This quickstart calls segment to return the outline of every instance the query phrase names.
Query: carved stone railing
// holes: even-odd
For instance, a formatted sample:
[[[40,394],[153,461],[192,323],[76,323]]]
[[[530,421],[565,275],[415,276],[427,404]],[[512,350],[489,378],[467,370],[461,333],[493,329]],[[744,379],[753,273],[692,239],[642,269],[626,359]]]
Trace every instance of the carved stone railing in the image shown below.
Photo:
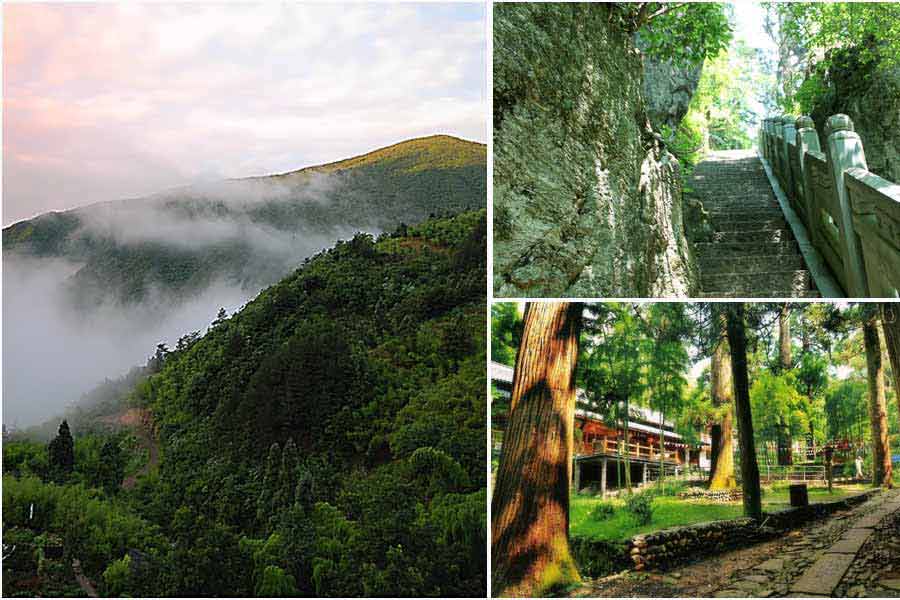
[[[842,113],[828,118],[825,129],[825,148],[820,147],[818,135],[811,117],[787,115],[764,119],[759,130],[759,151],[791,206],[803,222],[813,246],[820,253],[848,297],[898,298],[900,287],[900,185],[888,181],[868,171],[862,144],[850,118]]]

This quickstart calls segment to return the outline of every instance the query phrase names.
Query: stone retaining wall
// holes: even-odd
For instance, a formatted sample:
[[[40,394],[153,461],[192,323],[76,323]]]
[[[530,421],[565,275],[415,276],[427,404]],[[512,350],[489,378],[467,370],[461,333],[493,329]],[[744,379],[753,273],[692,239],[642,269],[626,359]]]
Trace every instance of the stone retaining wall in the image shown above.
[[[833,502],[812,504],[807,506],[790,508],[766,514],[761,525],[747,517],[667,529],[631,538],[627,544],[630,559],[635,569],[640,570],[649,567],[667,567],[686,562],[702,556],[720,553],[734,548],[747,546],[776,537],[809,521],[824,517],[838,510],[846,509],[869,498],[875,490]]]
[[[824,517],[834,512],[852,507],[868,499],[880,490],[871,490],[834,502],[818,503],[803,507],[790,508],[765,514],[762,524],[745,517],[672,528],[635,536],[623,543],[618,544],[609,542],[580,539],[573,540],[573,550],[583,574],[595,577],[625,568],[632,568],[636,570],[655,569],[664,569],[736,548],[745,547],[777,537],[809,521]]]

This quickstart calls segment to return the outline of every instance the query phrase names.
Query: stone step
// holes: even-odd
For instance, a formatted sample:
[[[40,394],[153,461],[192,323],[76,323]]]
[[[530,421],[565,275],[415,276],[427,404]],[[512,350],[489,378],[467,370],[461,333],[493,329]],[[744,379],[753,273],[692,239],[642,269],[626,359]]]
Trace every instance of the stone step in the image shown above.
[[[703,298],[780,298],[817,298],[821,297],[820,293],[816,290],[803,290],[799,291],[793,290],[755,290],[751,291],[745,290],[730,290],[726,291],[703,291],[696,297]]]
[[[761,229],[788,229],[787,222],[781,217],[776,218],[770,218],[743,220],[713,220],[714,227],[718,231],[747,231]]]
[[[712,241],[725,243],[736,242],[759,243],[790,242],[794,240],[792,232],[787,229],[757,229],[753,230],[733,231],[717,231],[713,233]]]
[[[809,271],[805,269],[797,270],[767,271],[744,273],[731,273],[709,274],[701,272],[701,289],[706,290],[745,290],[756,295],[755,290],[761,289],[766,290],[795,290],[800,291],[812,289],[813,285]]]
[[[750,199],[763,199],[772,197],[771,188],[766,184],[743,185],[733,182],[725,181],[720,184],[710,184],[709,182],[695,181],[695,185],[692,189],[699,190],[708,197],[733,198],[742,197]],[[691,188],[691,183],[687,185]]]
[[[700,270],[701,297],[819,297],[796,241],[770,185],[764,169],[758,157],[745,154],[739,156],[726,153],[712,155],[695,169],[689,183],[693,190],[693,195],[702,202],[714,231],[708,241],[694,243],[693,248]]]
[[[764,201],[748,200],[746,197],[741,200],[729,201],[722,201],[705,199],[700,198],[707,210],[714,210],[718,212],[737,211],[742,211],[765,210],[771,209],[780,211],[780,206],[774,201]]]
[[[743,274],[762,271],[770,269],[773,262],[776,262],[780,270],[798,270],[806,267],[801,254],[786,254],[780,255],[774,260],[769,256],[737,256],[722,257],[711,253],[698,258],[700,272],[711,275],[715,274],[738,273]]]
[[[725,211],[707,207],[706,210],[713,222],[726,221],[756,221],[768,219],[783,218],[783,214],[780,209],[766,208],[759,209],[749,208],[744,208],[737,210],[729,210]]]
[[[775,257],[787,254],[799,254],[799,246],[795,241],[785,242],[757,243],[751,242],[699,242],[694,244],[696,255],[701,258],[708,256],[715,258],[725,258],[755,256],[768,256]]]

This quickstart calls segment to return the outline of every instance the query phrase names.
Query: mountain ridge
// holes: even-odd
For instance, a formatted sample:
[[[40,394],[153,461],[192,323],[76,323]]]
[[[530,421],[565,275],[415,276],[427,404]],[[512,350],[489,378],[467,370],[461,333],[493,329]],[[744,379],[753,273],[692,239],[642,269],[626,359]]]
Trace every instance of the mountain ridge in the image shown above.
[[[221,278],[252,291],[274,282],[306,257],[340,239],[346,239],[358,231],[377,233],[405,224],[415,224],[434,214],[451,214],[486,206],[486,145],[443,134],[406,140],[349,158],[286,172],[176,188],[143,197],[109,201],[42,214],[3,228],[4,262],[21,258],[63,258],[79,266],[67,282],[71,303],[82,308],[104,303],[131,304],[142,301],[156,287],[176,297],[189,296]]]

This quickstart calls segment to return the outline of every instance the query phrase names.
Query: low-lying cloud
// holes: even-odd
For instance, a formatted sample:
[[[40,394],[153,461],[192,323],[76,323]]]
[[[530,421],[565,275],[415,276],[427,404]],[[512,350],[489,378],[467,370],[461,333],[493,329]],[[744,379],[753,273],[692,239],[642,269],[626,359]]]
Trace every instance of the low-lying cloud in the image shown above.
[[[250,221],[246,215],[239,214],[221,218],[206,215],[191,219],[178,218],[153,202],[133,207],[120,206],[94,216],[86,222],[83,231],[106,235],[124,247],[148,241],[193,251],[202,251],[212,245],[245,244],[250,258],[246,265],[228,265],[209,285],[185,300],[173,301],[172,294],[151,283],[140,304],[122,304],[110,299],[87,310],[74,308],[67,290],[73,276],[84,265],[59,258],[38,258],[5,253],[3,263],[3,413],[4,423],[19,428],[39,423],[59,413],[104,379],[120,376],[134,366],[144,364],[160,342],[173,347],[181,336],[196,330],[204,332],[222,307],[232,314],[258,293],[261,287],[289,273],[307,257],[334,244],[337,239],[348,239],[356,233],[355,227],[335,227],[329,233],[290,232]]]
[[[301,185],[283,183],[274,178],[216,181],[173,190],[138,200],[97,204],[78,211],[81,227],[72,237],[83,235],[109,240],[124,246],[148,243],[157,243],[181,249],[201,250],[212,246],[240,242],[252,247],[257,253],[293,260],[307,256],[335,239],[352,235],[355,231],[350,228],[339,228],[300,235],[294,228],[283,228],[253,219],[248,211],[265,202],[327,206],[330,194],[337,189],[339,177],[314,173],[305,177]]]
[[[151,294],[154,299],[145,304],[125,307],[108,304],[88,313],[79,312],[67,304],[61,290],[66,279],[79,267],[65,260],[15,258],[3,262],[3,411],[5,424],[20,427],[36,424],[61,412],[66,406],[76,403],[81,395],[105,379],[121,375],[134,365],[143,364],[161,341],[172,347],[183,334],[199,329],[204,330],[215,318],[220,306],[231,313],[250,300],[253,292],[225,282],[216,282],[197,296],[166,311],[160,310],[161,295]]]

